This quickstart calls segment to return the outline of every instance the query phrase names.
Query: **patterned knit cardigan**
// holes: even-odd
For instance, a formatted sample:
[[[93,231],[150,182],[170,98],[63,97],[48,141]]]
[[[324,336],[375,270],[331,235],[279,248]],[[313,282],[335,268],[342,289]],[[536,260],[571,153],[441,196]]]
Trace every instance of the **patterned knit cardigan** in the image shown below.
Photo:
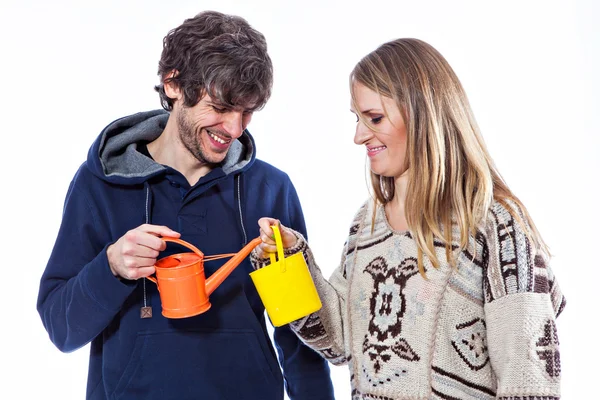
[[[353,399],[404,400],[458,399],[555,400],[560,398],[560,359],[555,319],[565,306],[564,298],[545,259],[535,251],[518,221],[499,203],[494,203],[484,224],[459,257],[455,269],[447,263],[443,244],[436,242],[435,247],[441,266],[436,268],[424,257],[427,280],[420,275],[417,266],[417,246],[410,232],[393,231],[387,220],[382,206],[378,207],[372,227],[373,201],[368,201],[361,208],[353,220],[339,267],[328,280],[323,277],[306,242],[299,234],[296,246],[285,253],[303,252],[323,304],[321,310],[290,325],[301,340],[335,365],[349,364]],[[252,260],[256,268],[264,267],[269,260],[259,259],[253,253]]]

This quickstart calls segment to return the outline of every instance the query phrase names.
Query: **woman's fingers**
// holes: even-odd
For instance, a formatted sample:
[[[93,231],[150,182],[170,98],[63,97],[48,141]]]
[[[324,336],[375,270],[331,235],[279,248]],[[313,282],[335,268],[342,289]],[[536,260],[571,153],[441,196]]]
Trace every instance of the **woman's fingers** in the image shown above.
[[[269,233],[265,232],[261,227],[260,232],[260,237],[264,244],[275,245],[276,243],[274,237],[273,231],[271,229]]]
[[[267,217],[259,218],[260,237],[263,243],[260,246],[261,250],[266,253],[271,252],[277,252],[275,237],[272,227],[277,225],[279,229],[283,247],[287,249],[294,246],[297,241],[295,234],[288,228],[281,224],[279,220]]]

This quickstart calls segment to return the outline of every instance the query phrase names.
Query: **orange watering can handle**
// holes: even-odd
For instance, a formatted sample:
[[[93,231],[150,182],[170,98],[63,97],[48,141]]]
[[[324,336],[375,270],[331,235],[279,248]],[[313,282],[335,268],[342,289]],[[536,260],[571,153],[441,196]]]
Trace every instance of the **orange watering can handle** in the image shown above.
[[[191,244],[183,240],[177,238],[167,237],[161,237],[162,240],[166,242],[172,242],[177,243],[191,250],[196,254],[202,258],[204,257],[204,254],[197,248]],[[151,276],[146,277],[146,278],[158,285],[157,279]]]
[[[167,237],[161,237],[162,240],[166,242],[172,242],[177,243],[191,250],[196,254],[201,257],[204,258],[204,254],[197,248],[191,244],[183,240],[177,238]]]
[[[286,270],[285,266],[284,253],[283,245],[279,227],[273,224],[271,227],[273,231],[277,249],[277,258],[281,265],[281,272],[285,272]],[[275,253],[269,253],[271,264],[273,264],[277,261],[275,257]]]

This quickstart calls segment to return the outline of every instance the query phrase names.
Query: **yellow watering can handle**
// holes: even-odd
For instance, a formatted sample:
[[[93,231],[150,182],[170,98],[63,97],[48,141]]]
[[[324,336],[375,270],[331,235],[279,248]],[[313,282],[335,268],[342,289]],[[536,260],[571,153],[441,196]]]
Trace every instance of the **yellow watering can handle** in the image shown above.
[[[271,227],[274,233],[275,243],[276,243],[278,260],[279,260],[281,268],[281,272],[285,272],[286,268],[285,267],[284,250],[280,232],[278,226],[272,225]],[[275,257],[275,253],[269,253],[271,264],[273,264],[277,261]]]

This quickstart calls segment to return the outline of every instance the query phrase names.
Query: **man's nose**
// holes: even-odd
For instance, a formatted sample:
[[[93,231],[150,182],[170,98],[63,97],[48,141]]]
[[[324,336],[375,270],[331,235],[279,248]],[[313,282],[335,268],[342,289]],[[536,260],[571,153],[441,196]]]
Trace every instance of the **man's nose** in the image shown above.
[[[231,111],[226,114],[223,122],[223,126],[227,132],[231,136],[235,139],[239,138],[242,134],[245,128],[243,125],[243,112],[239,111]]]

